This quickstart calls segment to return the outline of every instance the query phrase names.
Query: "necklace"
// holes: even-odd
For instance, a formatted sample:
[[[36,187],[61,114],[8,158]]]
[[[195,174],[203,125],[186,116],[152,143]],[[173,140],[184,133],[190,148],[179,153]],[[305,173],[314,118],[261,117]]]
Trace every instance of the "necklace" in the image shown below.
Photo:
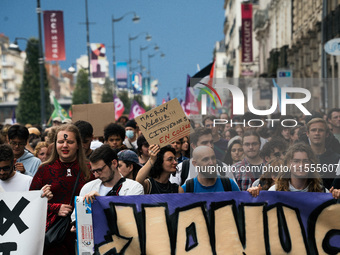
[[[76,162],[75,160],[70,166],[66,166],[61,160],[60,162],[67,170],[66,169],[67,173],[66,171],[66,177],[72,177],[72,167]]]

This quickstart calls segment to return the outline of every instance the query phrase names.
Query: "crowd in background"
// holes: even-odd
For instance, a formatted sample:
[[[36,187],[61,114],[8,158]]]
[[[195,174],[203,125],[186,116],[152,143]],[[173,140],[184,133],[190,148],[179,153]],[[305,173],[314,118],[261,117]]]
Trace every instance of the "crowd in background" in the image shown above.
[[[340,166],[340,109],[331,109],[326,116],[316,112],[311,116],[271,116],[271,119],[288,119],[296,121],[286,121],[284,127],[279,120],[272,126],[264,120],[269,117],[257,116],[249,112],[242,116],[237,116],[231,119],[238,125],[232,125],[230,117],[224,113],[218,116],[206,116],[200,121],[191,120],[192,131],[189,137],[184,137],[162,148],[155,144],[149,144],[135,121],[124,116],[106,126],[101,137],[94,137],[92,124],[83,120],[74,123],[70,120],[61,121],[59,117],[53,119],[53,125],[44,130],[39,126],[14,124],[2,126],[0,140],[0,191],[24,191],[42,189],[47,185],[51,192],[49,197],[46,231],[50,228],[58,218],[71,214],[73,210],[72,191],[77,180],[76,192],[91,202],[97,196],[105,196],[197,192],[248,191],[255,197],[263,190],[275,191],[330,192],[337,199],[340,195]],[[73,254],[75,234],[71,230],[63,244],[48,250],[43,254]],[[227,123],[216,125],[215,119],[225,119]],[[248,127],[249,120],[259,127]]]

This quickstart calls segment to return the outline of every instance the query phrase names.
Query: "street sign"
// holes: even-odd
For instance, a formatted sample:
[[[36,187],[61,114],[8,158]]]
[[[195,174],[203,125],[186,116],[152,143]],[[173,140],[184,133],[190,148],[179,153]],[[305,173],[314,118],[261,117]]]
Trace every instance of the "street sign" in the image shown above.
[[[293,80],[292,82],[293,77],[293,73],[291,69],[285,69],[279,68],[281,69],[277,69],[277,82],[278,86],[283,87],[292,87],[293,85]]]
[[[339,56],[340,54],[340,38],[336,38],[336,39],[329,40],[324,46],[324,50],[325,50],[327,54]]]

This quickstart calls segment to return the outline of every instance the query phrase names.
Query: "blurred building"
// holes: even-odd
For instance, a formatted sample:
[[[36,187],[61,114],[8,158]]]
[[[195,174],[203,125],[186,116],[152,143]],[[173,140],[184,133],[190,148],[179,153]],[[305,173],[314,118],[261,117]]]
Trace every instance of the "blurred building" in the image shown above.
[[[103,78],[91,78],[92,90],[92,97],[93,103],[101,103],[101,101],[103,90],[103,86],[105,82],[105,79],[109,77],[109,64],[107,60],[106,61],[106,66],[105,77]],[[87,55],[82,55],[81,57],[77,59],[76,63],[76,67],[77,71],[83,68],[84,69],[88,69],[88,59]]]
[[[227,77],[233,78],[237,78],[246,77],[244,78],[256,77],[258,74],[258,64],[259,58],[258,43],[255,39],[255,35],[256,34],[252,33],[252,52],[253,62],[246,63],[242,63],[242,40],[241,31],[242,25],[241,8],[241,4],[245,1],[239,0],[225,0],[224,6],[225,12],[224,30],[225,38],[225,46],[227,58]],[[248,2],[252,3],[253,13],[258,9],[258,0],[248,1]]]
[[[13,102],[19,100],[19,91],[23,80],[24,64],[26,57],[26,52],[18,50],[13,50],[9,49],[9,38],[4,35],[5,34],[0,34],[0,102]]]
[[[260,43],[258,44],[259,54],[259,77],[276,77],[277,69],[280,68],[288,68],[287,57],[287,52],[292,43],[292,4],[291,0],[259,0],[259,9],[254,12],[253,21],[254,22],[253,27],[256,40]]]

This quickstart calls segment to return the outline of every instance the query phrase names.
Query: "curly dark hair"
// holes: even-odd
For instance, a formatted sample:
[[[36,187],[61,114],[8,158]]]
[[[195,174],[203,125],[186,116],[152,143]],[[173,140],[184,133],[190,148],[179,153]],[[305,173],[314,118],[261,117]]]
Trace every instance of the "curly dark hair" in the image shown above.
[[[116,135],[121,137],[122,141],[124,141],[125,137],[125,128],[118,124],[112,123],[111,123],[107,125],[104,130],[104,137],[105,141],[108,141],[109,137],[113,135]]]
[[[0,161],[9,161],[13,162],[14,158],[14,155],[11,147],[7,144],[1,144],[0,147]]]
[[[169,145],[160,149],[159,153],[157,154],[157,158],[153,166],[150,171],[150,177],[155,178],[161,177],[160,176],[163,170],[162,166],[164,161],[164,154],[169,151],[176,155],[176,150]]]

